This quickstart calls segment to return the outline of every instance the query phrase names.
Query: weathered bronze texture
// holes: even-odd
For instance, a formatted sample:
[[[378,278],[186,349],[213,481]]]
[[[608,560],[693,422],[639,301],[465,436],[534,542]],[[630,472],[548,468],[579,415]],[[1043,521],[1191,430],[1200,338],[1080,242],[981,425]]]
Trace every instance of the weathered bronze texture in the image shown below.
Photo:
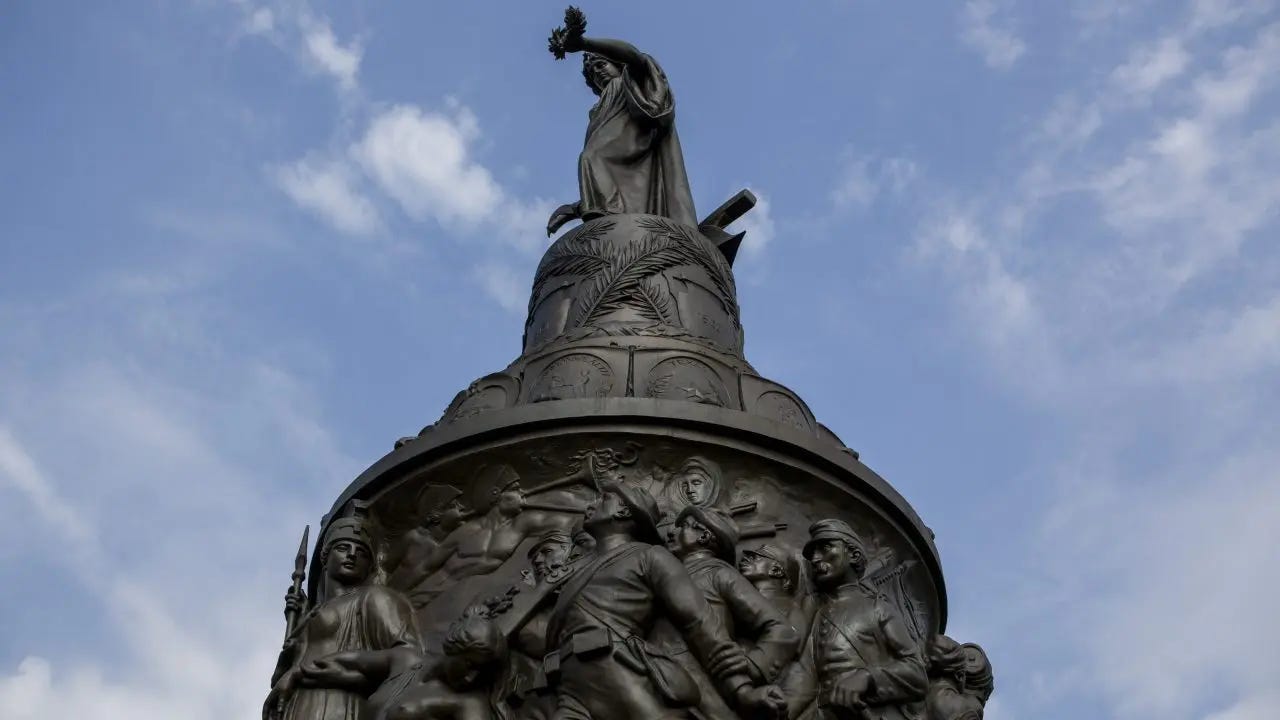
[[[549,231],[578,216],[585,220],[549,246],[532,281],[522,353],[504,369],[483,375],[457,394],[438,421],[407,437],[350,484],[324,519],[305,594],[300,566],[286,601],[290,631],[264,716],[296,719],[647,720],[658,717],[880,720],[979,718],[993,687],[990,665],[981,649],[946,638],[946,592],[933,534],[901,495],[814,417],[802,398],[747,363],[732,263],[743,236],[723,229],[756,203],[744,190],[697,224],[672,123],[671,91],[656,63],[626,43],[588,38],[585,15],[571,8],[549,43],[555,55],[590,51],[584,73],[598,97],[580,166],[581,200],[553,215]],[[610,137],[627,137],[635,162],[617,164],[601,125]]]

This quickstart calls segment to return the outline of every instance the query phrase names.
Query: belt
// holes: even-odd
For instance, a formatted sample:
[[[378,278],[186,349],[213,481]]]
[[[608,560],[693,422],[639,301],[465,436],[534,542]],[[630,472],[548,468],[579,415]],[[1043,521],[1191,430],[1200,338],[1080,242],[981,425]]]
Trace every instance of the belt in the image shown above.
[[[611,651],[614,640],[611,633],[606,628],[592,628],[573,634],[557,649],[544,655],[542,668],[549,684],[553,684],[558,680],[560,667],[563,660],[573,656],[588,658],[606,655]]]

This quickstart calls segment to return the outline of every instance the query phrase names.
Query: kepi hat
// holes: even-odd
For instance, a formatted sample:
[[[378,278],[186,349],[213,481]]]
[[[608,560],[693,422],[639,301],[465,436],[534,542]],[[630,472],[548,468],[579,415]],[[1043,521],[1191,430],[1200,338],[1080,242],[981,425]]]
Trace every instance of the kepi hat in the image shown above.
[[[861,539],[848,523],[837,519],[824,519],[813,523],[809,529],[810,539],[805,544],[802,551],[806,557],[818,542],[840,539],[850,546],[865,552],[865,547]]]
[[[718,558],[730,564],[736,562],[736,547],[739,536],[739,532],[736,522],[729,516],[720,510],[695,506],[688,506],[677,517],[677,525],[685,518],[690,517],[704,527],[711,535],[714,541],[713,553]]]

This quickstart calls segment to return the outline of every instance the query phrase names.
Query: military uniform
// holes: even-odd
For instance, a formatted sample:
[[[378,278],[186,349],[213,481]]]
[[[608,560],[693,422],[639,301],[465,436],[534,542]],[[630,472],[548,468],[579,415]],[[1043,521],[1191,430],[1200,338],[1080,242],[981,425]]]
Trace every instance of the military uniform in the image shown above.
[[[742,643],[752,667],[752,679],[755,684],[771,683],[795,655],[799,642],[797,633],[771,603],[738,571],[723,560],[712,556],[685,560],[686,568],[695,585],[701,590],[708,605],[712,624],[726,635]],[[710,720],[737,720],[738,715],[729,708],[695,658],[691,657],[681,638],[671,637],[665,644],[671,649],[672,655],[686,667],[700,687],[702,697],[698,709],[701,716]]]
[[[887,599],[859,582],[839,587],[818,609],[798,662],[789,667],[780,685],[787,696],[790,718],[815,717],[815,711],[827,710],[829,716],[839,717],[842,711],[829,705],[832,687],[847,674],[860,669],[868,671],[871,677],[870,689],[863,698],[867,706],[861,716],[848,714],[861,720],[914,720],[928,687],[925,664],[921,653]]]
[[[548,647],[557,649],[549,653],[543,666],[558,698],[554,720],[649,720],[686,716],[701,696],[692,678],[677,662],[645,641],[657,618],[665,616],[680,633],[698,658],[705,659],[728,652],[743,652],[718,626],[700,590],[693,584],[681,562],[664,547],[633,541],[592,557],[563,587],[548,628]],[[741,687],[753,684],[747,674],[713,678],[723,695],[732,698]]]

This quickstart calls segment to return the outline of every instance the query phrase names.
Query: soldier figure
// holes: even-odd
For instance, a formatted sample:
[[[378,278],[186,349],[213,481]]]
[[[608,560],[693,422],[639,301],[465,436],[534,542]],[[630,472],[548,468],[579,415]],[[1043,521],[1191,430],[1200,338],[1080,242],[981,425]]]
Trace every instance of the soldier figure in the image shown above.
[[[410,581],[443,540],[465,520],[470,513],[461,502],[461,491],[451,485],[429,485],[419,499],[419,507],[426,513],[421,525],[410,530],[390,549],[384,565],[389,576],[387,584],[396,587],[411,587]]]
[[[509,465],[493,465],[480,468],[472,481],[478,488],[487,489],[488,510],[482,516],[469,520],[450,533],[417,569],[416,577],[411,580],[411,594],[415,607],[425,607],[453,584],[464,579],[489,573],[503,564],[528,537],[536,537],[551,530],[570,528],[576,517],[565,512],[544,510],[540,508],[530,509],[518,475]],[[576,499],[571,490],[554,490],[543,494],[552,496],[570,508]]]
[[[737,566],[741,574],[754,585],[756,589],[778,609],[797,632],[799,638],[803,638],[807,635],[812,608],[801,588],[802,581],[800,561],[795,553],[777,545],[766,543],[752,549],[744,550]]]
[[[971,643],[962,645],[946,635],[938,635],[931,641],[928,652],[930,684],[926,705],[926,720],[982,720],[985,704],[993,689],[991,666],[985,654],[979,646]]]
[[[405,596],[389,588],[367,583],[374,563],[374,543],[361,518],[351,517],[332,521],[321,545],[321,563],[326,572],[324,596],[299,622],[286,642],[280,665],[283,671],[273,680],[273,688],[264,705],[263,715],[266,720],[370,720],[376,710],[368,700],[374,689],[408,682],[411,668],[422,660],[422,651],[410,604]],[[285,601],[289,612],[299,610],[306,598],[291,591]]]
[[[790,718],[809,717],[815,710],[835,719],[882,720],[909,720],[928,691],[925,665],[920,652],[890,602],[860,581],[866,569],[866,553],[861,540],[847,523],[828,518],[812,524],[804,551],[822,598],[799,660],[788,669],[782,682]]]
[[[593,717],[614,720],[655,720],[659,718],[687,717],[700,700],[699,688],[680,664],[645,641],[658,617],[666,617],[680,632],[724,697],[744,716],[776,715],[785,703],[778,689],[753,679],[747,654],[718,626],[710,608],[678,559],[663,546],[656,525],[658,508],[649,492],[627,484],[602,484],[599,499],[587,507],[583,528],[596,539],[595,551],[562,587],[551,617],[547,636],[549,651],[543,665],[558,700],[554,720],[586,720]]]
[[[760,594],[745,577],[734,569],[738,531],[735,521],[721,511],[690,505],[678,515],[667,544],[680,559],[709,606],[714,623],[725,635],[735,638],[746,649],[752,680],[758,683],[770,683],[795,656],[799,645],[799,636],[773,604]],[[699,706],[699,714],[708,718],[737,719],[734,714],[720,697],[701,668],[677,639],[673,655],[684,664],[701,686],[702,701]]]
[[[551,607],[549,603],[542,607],[516,632],[511,644],[513,652],[508,671],[507,686],[502,694],[508,699],[520,703],[520,717],[528,719],[549,717],[554,708],[554,699],[551,695],[541,665],[547,650],[546,636]],[[568,532],[556,530],[542,536],[528,551],[534,584],[543,583],[554,573],[561,572],[578,553],[574,539]]]

